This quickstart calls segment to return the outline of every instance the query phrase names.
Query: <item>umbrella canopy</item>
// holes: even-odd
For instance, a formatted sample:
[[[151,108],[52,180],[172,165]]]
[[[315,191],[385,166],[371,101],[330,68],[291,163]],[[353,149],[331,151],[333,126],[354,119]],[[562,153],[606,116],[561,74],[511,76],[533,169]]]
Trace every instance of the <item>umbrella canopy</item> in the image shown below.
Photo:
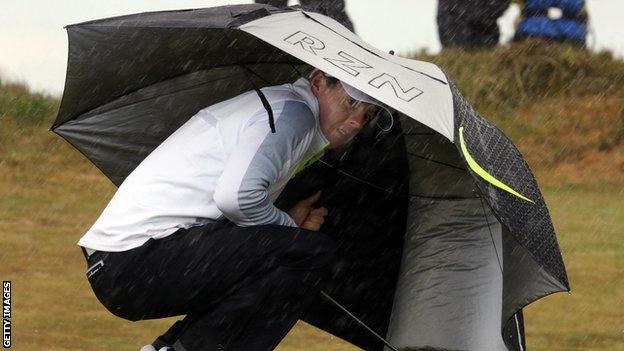
[[[110,18],[68,26],[69,52],[67,79],[60,109],[52,129],[83,153],[118,186],[151,151],[200,109],[257,87],[291,82],[315,67],[355,87],[398,111],[397,126],[380,138],[365,131],[359,141],[339,155],[331,153],[291,181],[279,202],[284,208],[314,189],[324,188],[325,202],[332,211],[323,230],[338,236],[345,255],[330,292],[382,334],[388,331],[392,306],[405,289],[397,286],[404,240],[413,228],[423,228],[422,224],[468,234],[479,231],[501,240],[496,255],[501,277],[500,327],[525,305],[552,292],[570,290],[567,277],[548,210],[533,175],[518,150],[502,132],[475,113],[439,67],[429,63],[397,57],[375,49],[335,21],[318,14],[253,4],[192,10],[146,13]],[[382,346],[319,300],[305,319],[366,349],[377,349]],[[469,230],[465,224],[478,217],[478,223]],[[427,217],[426,211],[437,207],[437,215]],[[466,209],[484,208],[476,216]],[[420,217],[420,226],[413,226],[412,219]],[[452,218],[438,214],[461,213]]]

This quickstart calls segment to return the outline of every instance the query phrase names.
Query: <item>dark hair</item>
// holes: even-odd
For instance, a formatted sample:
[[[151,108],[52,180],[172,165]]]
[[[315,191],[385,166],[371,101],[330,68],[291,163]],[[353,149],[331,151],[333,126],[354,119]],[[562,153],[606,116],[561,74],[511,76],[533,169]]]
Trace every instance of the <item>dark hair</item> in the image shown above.
[[[332,87],[334,85],[338,82],[338,79],[334,77],[330,76],[326,74],[325,75],[325,80],[326,84],[328,87]]]

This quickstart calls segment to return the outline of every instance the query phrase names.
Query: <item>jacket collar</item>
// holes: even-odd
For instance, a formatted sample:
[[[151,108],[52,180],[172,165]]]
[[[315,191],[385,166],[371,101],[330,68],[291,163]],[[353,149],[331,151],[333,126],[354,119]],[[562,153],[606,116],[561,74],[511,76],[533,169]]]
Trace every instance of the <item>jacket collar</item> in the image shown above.
[[[301,97],[304,101],[310,108],[316,120],[317,136],[314,141],[313,149],[318,152],[319,150],[324,149],[329,145],[329,141],[327,140],[320,127],[320,110],[318,101],[311,89],[309,80],[305,78],[300,78],[292,84],[292,86],[296,94]]]

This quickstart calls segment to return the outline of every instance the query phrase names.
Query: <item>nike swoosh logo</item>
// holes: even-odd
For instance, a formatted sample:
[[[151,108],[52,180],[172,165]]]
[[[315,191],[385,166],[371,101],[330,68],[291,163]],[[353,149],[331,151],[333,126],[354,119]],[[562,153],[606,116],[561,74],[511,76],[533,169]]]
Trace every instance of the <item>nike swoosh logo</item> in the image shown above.
[[[489,173],[478,164],[469,153],[464,141],[463,132],[463,125],[459,129],[460,145],[462,153],[468,164],[471,169],[482,178],[486,181],[499,188],[514,195],[515,196],[534,204],[534,201],[533,201],[502,182]]]

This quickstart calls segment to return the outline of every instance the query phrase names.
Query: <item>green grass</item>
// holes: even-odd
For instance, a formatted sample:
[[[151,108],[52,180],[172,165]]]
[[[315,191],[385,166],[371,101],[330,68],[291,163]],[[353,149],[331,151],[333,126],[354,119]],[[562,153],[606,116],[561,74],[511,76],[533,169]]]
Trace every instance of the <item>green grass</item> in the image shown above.
[[[609,53],[596,54],[578,50],[571,46],[550,43],[540,40],[529,40],[507,47],[499,47],[493,50],[485,50],[466,52],[459,50],[447,50],[440,55],[430,56],[415,54],[411,56],[432,62],[440,66],[473,105],[485,115],[496,119],[505,118],[505,114],[522,107],[532,105],[541,100],[563,97],[576,99],[589,96],[611,96],[622,92],[624,88],[624,62],[613,59]]]
[[[622,325],[624,318],[624,242],[621,237],[624,232],[624,184],[609,184],[600,186],[571,186],[543,189],[555,226],[572,287],[572,294],[557,294],[541,300],[529,306],[526,311],[526,321],[528,349],[535,350],[619,350],[624,349],[624,329]]]
[[[432,59],[444,67],[470,100],[514,140],[535,170],[551,212],[573,289],[571,294],[556,294],[530,305],[525,312],[529,350],[624,350],[624,240],[624,145],[624,110],[621,102],[624,64],[607,56],[572,52],[566,48],[527,46],[517,46],[510,49],[474,53],[448,52]],[[0,83],[0,256],[0,277],[13,281],[13,341],[15,350],[135,350],[165,330],[172,319],[133,323],[111,316],[96,300],[84,276],[85,262],[75,243],[97,217],[115,190],[111,183],[77,152],[48,129],[59,102],[52,97],[30,93],[22,85]],[[352,350],[356,348],[302,323],[294,328],[280,346],[279,350]],[[532,89],[536,83],[527,78],[531,70],[544,71],[549,85]],[[544,58],[534,67],[526,62],[531,55]],[[546,69],[550,65],[556,66],[554,73]],[[519,74],[521,85],[514,78]]]

